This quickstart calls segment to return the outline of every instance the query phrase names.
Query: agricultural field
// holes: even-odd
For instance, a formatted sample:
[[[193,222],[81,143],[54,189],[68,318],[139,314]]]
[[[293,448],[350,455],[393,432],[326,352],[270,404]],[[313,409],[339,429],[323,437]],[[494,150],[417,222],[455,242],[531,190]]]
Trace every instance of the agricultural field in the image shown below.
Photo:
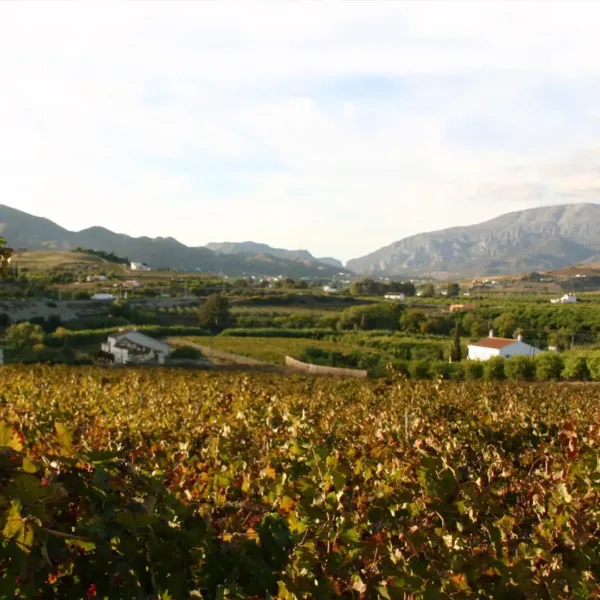
[[[175,370],[4,366],[0,410],[0,532],[0,598],[108,599],[269,598],[295,599],[594,598],[600,591],[600,534],[598,530],[600,479],[600,387],[579,384],[441,383],[384,379],[371,382],[248,374],[201,373]]]
[[[307,348],[318,347],[325,351],[347,353],[359,351],[368,354],[377,352],[373,350],[347,345],[333,341],[298,338],[250,337],[216,336],[218,337],[181,338],[213,348],[248,357],[268,363],[275,364],[285,364],[285,356],[300,357]]]

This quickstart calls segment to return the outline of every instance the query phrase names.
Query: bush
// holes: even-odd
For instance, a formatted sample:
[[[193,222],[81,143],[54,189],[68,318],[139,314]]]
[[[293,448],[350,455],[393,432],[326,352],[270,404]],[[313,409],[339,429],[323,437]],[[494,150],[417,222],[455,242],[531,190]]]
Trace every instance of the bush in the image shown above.
[[[446,361],[438,361],[431,364],[431,372],[434,377],[440,377],[444,379],[450,379],[452,370],[452,364]]]
[[[170,354],[170,358],[177,359],[184,359],[197,360],[203,357],[201,351],[197,349],[190,346],[182,346],[177,348]]]
[[[505,374],[508,379],[517,381],[520,380],[525,380],[529,381],[534,379],[536,371],[535,363],[533,359],[527,356],[514,356],[505,360]]]
[[[386,366],[390,365],[389,366],[395,374],[406,377],[410,377],[409,365],[408,361],[395,359],[388,362]]]
[[[536,356],[535,360],[536,378],[540,381],[560,380],[564,367],[563,361],[559,355],[554,353],[548,352]]]
[[[587,367],[591,376],[592,380],[596,381],[600,381],[600,353],[596,353],[592,355],[587,359]]]
[[[470,380],[478,380],[482,379],[484,371],[484,366],[482,362],[473,360],[469,360],[464,363],[464,373],[465,379]]]
[[[582,355],[567,355],[564,361],[564,368],[562,373],[562,377],[567,380],[574,381],[584,381],[589,379],[590,375],[586,359],[586,357]]]
[[[461,361],[460,363],[451,363],[450,378],[451,380],[458,381],[465,379],[465,370],[464,365]]]
[[[422,359],[421,360],[417,360],[409,362],[409,371],[411,378],[416,379],[426,379],[430,377],[430,361]]]
[[[484,369],[484,379],[487,381],[493,381],[502,380],[506,378],[505,371],[505,367],[503,358],[499,356],[494,356],[485,362]]]

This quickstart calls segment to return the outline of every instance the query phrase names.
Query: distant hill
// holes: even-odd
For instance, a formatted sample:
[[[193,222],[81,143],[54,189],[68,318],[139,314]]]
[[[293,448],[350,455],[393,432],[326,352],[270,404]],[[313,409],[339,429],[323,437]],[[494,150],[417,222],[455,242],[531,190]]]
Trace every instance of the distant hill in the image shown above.
[[[596,262],[600,253],[600,204],[572,204],[537,208],[505,214],[489,221],[472,226],[458,227],[408,237],[363,257],[349,261],[346,267],[356,273],[392,276],[423,275],[445,276],[498,275],[529,271],[545,271],[563,268],[577,263]]]
[[[340,272],[339,268],[320,262],[307,253],[308,257],[277,257],[265,251],[237,253],[217,253],[205,247],[189,247],[170,237],[132,237],[125,234],[115,233],[103,227],[93,227],[77,232],[70,231],[45,218],[34,216],[4,205],[0,205],[0,233],[7,241],[10,246],[16,249],[68,251],[76,247],[88,248],[112,252],[120,256],[127,256],[132,261],[143,262],[154,268],[169,268],[187,271],[198,271],[223,274],[231,276],[251,275],[302,277],[330,277]]]
[[[344,264],[339,260],[332,257],[318,257],[317,259],[318,261],[340,269],[344,269]]]
[[[343,270],[344,266],[341,261],[331,257],[315,258],[308,250],[291,250],[278,248],[274,248],[265,244],[248,241],[246,242],[232,242],[210,243],[205,247],[213,251],[224,254],[267,254],[279,258],[293,260],[301,260],[316,261]]]

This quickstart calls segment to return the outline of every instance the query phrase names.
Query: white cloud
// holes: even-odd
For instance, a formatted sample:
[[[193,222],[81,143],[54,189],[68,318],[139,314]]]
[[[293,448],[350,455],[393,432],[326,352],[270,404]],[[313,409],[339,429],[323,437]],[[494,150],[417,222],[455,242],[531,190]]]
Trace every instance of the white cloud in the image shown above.
[[[443,2],[431,3],[335,2],[238,3],[224,2],[49,3],[0,3],[0,201],[75,228],[98,224],[131,234],[172,235],[189,244],[248,239],[350,258],[417,231],[471,222],[537,203],[597,199],[598,178],[595,158],[600,126],[597,102],[600,92],[596,23],[600,7],[594,3]]]

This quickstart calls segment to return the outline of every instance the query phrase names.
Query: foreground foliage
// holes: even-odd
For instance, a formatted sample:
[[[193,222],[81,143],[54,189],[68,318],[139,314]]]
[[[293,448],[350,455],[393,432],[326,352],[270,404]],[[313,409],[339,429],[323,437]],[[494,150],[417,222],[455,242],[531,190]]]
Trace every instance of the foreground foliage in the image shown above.
[[[5,367],[0,402],[0,598],[192,598],[597,598],[600,578],[599,511],[600,389],[594,385],[378,381],[374,382],[201,373],[172,370],[104,370],[96,368]]]

